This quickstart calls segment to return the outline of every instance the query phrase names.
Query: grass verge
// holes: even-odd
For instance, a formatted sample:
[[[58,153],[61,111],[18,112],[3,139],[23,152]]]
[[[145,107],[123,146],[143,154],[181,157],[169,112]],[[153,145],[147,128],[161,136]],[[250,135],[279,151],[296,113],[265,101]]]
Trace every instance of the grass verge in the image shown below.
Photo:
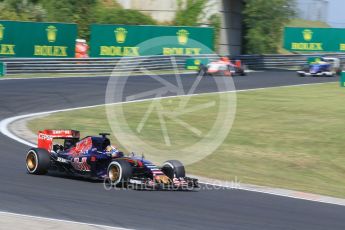
[[[345,91],[335,83],[328,84],[280,88],[237,93],[237,108],[236,117],[231,132],[215,152],[199,162],[188,166],[188,172],[217,179],[232,180],[235,176],[242,182],[297,190],[341,197],[345,197],[345,151],[345,121],[344,117],[345,111],[343,104],[345,96]],[[105,106],[94,108],[64,112],[33,120],[28,123],[28,127],[34,131],[46,128],[70,128],[77,129],[86,134],[95,134],[101,131],[110,130],[105,113]],[[164,143],[159,117],[152,115],[138,135],[148,143],[162,147]],[[167,122],[167,128],[172,135],[171,140],[174,147],[182,147],[198,141],[198,136],[193,134],[173,121]],[[135,131],[143,116],[143,112],[150,106],[151,101],[122,105],[130,130]],[[184,121],[203,131],[214,121],[216,109],[206,109],[182,117]],[[217,101],[218,94],[196,95],[189,102],[191,106],[210,101]],[[168,110],[177,106],[179,102],[178,98],[161,100],[162,109]]]

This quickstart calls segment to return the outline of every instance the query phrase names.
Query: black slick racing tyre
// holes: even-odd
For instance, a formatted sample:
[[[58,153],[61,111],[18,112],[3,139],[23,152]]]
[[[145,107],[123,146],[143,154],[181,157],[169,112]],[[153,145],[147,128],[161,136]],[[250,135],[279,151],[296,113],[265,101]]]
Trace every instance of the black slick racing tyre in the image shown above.
[[[240,76],[246,76],[246,74],[245,70],[241,68],[237,68],[236,71]]]
[[[162,172],[172,180],[175,178],[185,177],[185,170],[184,166],[180,161],[176,160],[169,160],[164,163],[161,168]]]
[[[50,153],[47,150],[39,148],[33,148],[28,151],[28,152],[26,156],[26,165],[28,173],[31,174],[42,175],[47,173],[51,163],[50,157]]]
[[[119,159],[120,160],[115,160],[111,162],[108,166],[107,173],[107,175],[110,181],[114,186],[119,185],[122,183],[124,185],[128,183],[132,175],[132,167],[128,161]]]
[[[199,67],[198,76],[200,76],[200,75],[204,77],[207,76],[207,67],[205,65],[201,64]]]
[[[308,65],[303,65],[302,67],[302,71],[307,72],[309,72],[310,68],[310,66]]]
[[[301,77],[306,77],[306,75],[301,73],[298,73],[298,76]]]

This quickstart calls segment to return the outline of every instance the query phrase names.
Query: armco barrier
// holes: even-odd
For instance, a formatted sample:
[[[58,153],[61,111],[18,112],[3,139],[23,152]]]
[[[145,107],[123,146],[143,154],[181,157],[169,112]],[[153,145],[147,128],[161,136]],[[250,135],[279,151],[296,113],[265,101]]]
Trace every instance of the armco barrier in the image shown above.
[[[185,65],[186,59],[192,57],[187,55],[177,56],[169,56],[159,55],[157,56],[129,57],[121,58],[89,58],[85,59],[65,58],[61,58],[57,59],[51,58],[0,58],[0,62],[6,63],[7,67],[7,74],[43,73],[50,73],[97,74],[110,74],[116,66],[116,71],[138,71],[142,68],[149,70],[172,70],[176,66],[181,70],[185,69]],[[298,69],[302,65],[307,63],[308,57],[317,56],[321,54],[314,54],[302,55],[298,54],[296,55],[243,55],[235,57],[232,57],[232,60],[239,59],[250,69]],[[207,58],[212,61],[217,59],[218,55],[199,55],[192,58]],[[340,58],[345,63],[345,53],[337,53],[335,54],[322,54],[325,56],[331,56]]]
[[[312,53],[310,54],[302,54],[280,55],[243,55],[232,58],[235,59],[240,59],[244,63],[251,69],[299,69],[302,65],[307,64],[307,60],[309,57],[324,56],[339,57],[344,64],[345,60],[345,53],[332,53],[322,54]]]
[[[184,69],[186,58],[191,56],[164,56],[160,55],[158,56],[126,57],[124,58],[88,58],[84,59],[66,58],[53,59],[39,58],[34,59],[30,58],[0,58],[0,62],[3,62],[7,64],[7,74],[43,73],[68,73],[83,74],[87,73],[92,74],[96,74],[100,73],[105,74],[110,74],[116,67],[116,71],[124,72],[129,71],[138,71],[142,68],[149,70],[172,70],[176,66],[180,69]],[[196,57],[208,58],[211,60],[217,59],[217,55],[201,55]]]

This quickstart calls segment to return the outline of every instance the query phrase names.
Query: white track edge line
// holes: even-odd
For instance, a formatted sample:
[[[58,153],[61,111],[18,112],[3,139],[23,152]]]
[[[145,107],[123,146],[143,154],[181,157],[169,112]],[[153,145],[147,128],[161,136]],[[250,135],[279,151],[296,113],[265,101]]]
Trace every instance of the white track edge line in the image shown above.
[[[333,197],[329,197],[321,195],[316,194],[306,193],[305,194],[309,195],[313,195],[321,198],[325,197],[329,199],[336,199],[340,201],[336,202],[338,201],[333,202],[325,200],[321,200],[316,198],[315,199],[311,198],[296,196],[275,192],[265,191],[258,188],[258,189],[246,187],[243,187],[239,186],[238,188],[234,188],[230,186],[213,183],[199,181],[201,182],[198,183],[202,184],[226,188],[232,190],[241,190],[251,192],[261,193],[271,195],[289,198],[314,202],[326,204],[342,206],[345,206],[345,199]],[[289,190],[292,194],[293,192],[297,193],[301,193],[304,194],[304,192]]]

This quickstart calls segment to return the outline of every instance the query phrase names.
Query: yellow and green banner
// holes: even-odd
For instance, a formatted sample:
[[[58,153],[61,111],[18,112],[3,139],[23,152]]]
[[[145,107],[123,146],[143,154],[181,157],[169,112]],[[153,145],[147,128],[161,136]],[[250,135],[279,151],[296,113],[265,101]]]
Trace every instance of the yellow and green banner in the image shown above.
[[[77,28],[76,24],[52,23],[22,22],[18,21],[0,21],[0,56],[7,57],[35,57],[39,58],[54,57],[54,58],[61,57],[74,57],[75,49],[75,40],[77,36]]]
[[[213,51],[214,32],[213,28],[207,27],[186,27],[164,26],[149,26],[117,25],[103,25],[93,24],[91,27],[91,38],[90,45],[91,49],[90,56],[95,57],[142,56],[149,55],[191,55],[208,54]]]
[[[289,27],[284,28],[284,48],[291,51],[302,52],[308,51],[309,52],[345,52],[345,29],[337,28],[305,28]]]

